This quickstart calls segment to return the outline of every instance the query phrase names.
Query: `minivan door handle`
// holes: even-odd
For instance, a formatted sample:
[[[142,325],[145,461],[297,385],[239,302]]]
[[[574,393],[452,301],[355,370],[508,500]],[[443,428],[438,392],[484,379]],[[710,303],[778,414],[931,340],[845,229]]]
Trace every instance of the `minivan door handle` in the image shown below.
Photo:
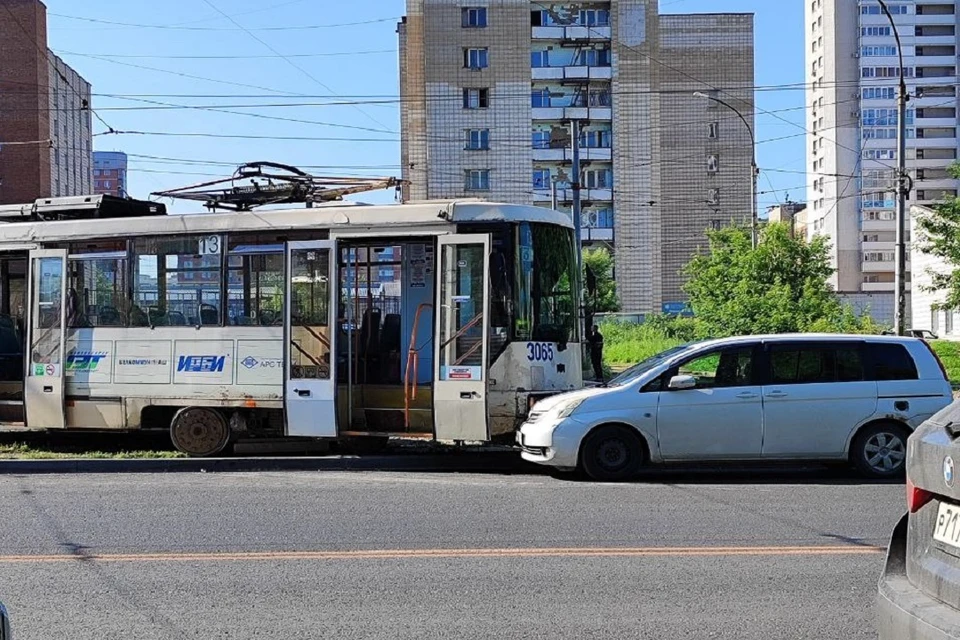
[[[765,397],[770,398],[782,398],[787,397],[788,394],[784,392],[780,391],[773,391],[765,395]]]
[[[754,399],[760,396],[757,395],[759,394],[748,392],[744,392],[736,395],[737,398],[742,399]]]

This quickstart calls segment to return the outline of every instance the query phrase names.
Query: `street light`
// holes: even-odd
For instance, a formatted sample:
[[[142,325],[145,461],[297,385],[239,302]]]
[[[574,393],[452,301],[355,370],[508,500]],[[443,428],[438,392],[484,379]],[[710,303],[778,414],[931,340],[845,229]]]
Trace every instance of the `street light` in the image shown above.
[[[734,112],[741,120],[747,129],[751,139],[751,182],[752,188],[751,217],[752,244],[755,249],[758,244],[757,186],[758,177],[759,171],[756,160],[756,140],[753,128],[748,122],[744,115],[736,108],[727,102],[719,98],[711,96],[699,91],[693,93],[695,97],[705,98],[723,105]]]
[[[898,107],[897,161],[896,241],[895,256],[895,300],[896,304],[895,317],[895,334],[903,336],[906,331],[906,246],[905,242],[906,230],[906,198],[910,190],[910,180],[906,170],[906,109],[909,98],[904,73],[903,52],[899,33],[893,17],[884,0],[878,0],[881,7],[889,22],[896,41],[899,60],[899,86],[897,102]]]

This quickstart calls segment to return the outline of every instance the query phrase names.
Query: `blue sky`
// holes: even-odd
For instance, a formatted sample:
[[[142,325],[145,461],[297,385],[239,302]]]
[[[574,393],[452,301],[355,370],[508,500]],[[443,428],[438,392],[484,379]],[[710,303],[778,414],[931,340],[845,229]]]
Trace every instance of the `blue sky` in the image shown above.
[[[270,160],[303,167],[318,175],[399,175],[399,135],[396,21],[404,12],[403,0],[170,0],[158,4],[123,0],[45,0],[48,8],[48,45],[93,84],[95,110],[115,130],[145,133],[96,136],[95,150],[120,150],[130,154],[129,192],[137,198],[152,192],[228,175],[239,162]],[[763,86],[803,83],[804,79],[802,3],[764,0],[661,0],[661,13],[752,12],[756,14],[756,85]],[[758,91],[758,110],[757,140],[795,136],[759,145],[761,206],[777,203],[788,191],[792,200],[804,199],[803,90]],[[363,200],[389,202],[393,193],[383,193]],[[239,114],[195,108],[168,108],[172,105],[219,108]],[[199,136],[157,136],[150,133],[191,133]],[[219,8],[252,33],[248,33],[218,12]],[[234,135],[258,136],[253,140],[228,137]],[[105,129],[95,120],[95,131]]]

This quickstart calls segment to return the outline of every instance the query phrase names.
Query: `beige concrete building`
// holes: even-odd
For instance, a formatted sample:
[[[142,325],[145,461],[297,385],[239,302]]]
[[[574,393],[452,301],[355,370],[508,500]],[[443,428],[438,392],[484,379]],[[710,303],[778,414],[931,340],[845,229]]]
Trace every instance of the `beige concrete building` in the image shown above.
[[[806,237],[806,204],[791,202],[787,202],[767,208],[767,221],[771,223],[785,223],[790,225],[791,232],[794,236],[801,237]]]
[[[947,174],[946,167],[957,161],[957,13],[955,0],[896,0],[888,3],[904,50],[898,51],[892,27],[877,2],[869,0],[805,0],[805,25],[808,84],[807,95],[809,233],[829,235],[833,246],[833,261],[838,270],[831,283],[840,291],[894,294],[895,198],[893,188],[897,158],[897,89],[900,71],[898,54],[902,53],[910,99],[907,116],[906,165],[915,183],[909,204],[930,205],[945,194],[956,195],[959,183]]]
[[[550,206],[554,187],[560,209],[570,211],[572,199],[570,120],[581,123],[582,242],[610,246],[616,254],[616,278],[625,312],[658,312],[667,304],[683,301],[681,268],[704,242],[705,229],[749,220],[753,105],[753,15],[746,14],[659,15],[657,0],[618,0],[544,3],[527,0],[407,0],[407,15],[399,26],[403,178],[409,181],[404,196],[413,200],[470,196]],[[729,103],[742,113],[749,127],[733,112],[712,100],[693,96],[697,90]]]

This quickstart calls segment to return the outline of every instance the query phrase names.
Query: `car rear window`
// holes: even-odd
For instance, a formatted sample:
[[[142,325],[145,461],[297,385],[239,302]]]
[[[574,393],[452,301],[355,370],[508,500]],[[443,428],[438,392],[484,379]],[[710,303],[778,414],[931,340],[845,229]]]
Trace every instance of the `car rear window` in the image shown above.
[[[871,366],[868,371],[871,375],[870,380],[882,381],[905,380],[915,380],[919,378],[915,362],[904,345],[892,343],[867,343],[866,347],[870,356]]]

